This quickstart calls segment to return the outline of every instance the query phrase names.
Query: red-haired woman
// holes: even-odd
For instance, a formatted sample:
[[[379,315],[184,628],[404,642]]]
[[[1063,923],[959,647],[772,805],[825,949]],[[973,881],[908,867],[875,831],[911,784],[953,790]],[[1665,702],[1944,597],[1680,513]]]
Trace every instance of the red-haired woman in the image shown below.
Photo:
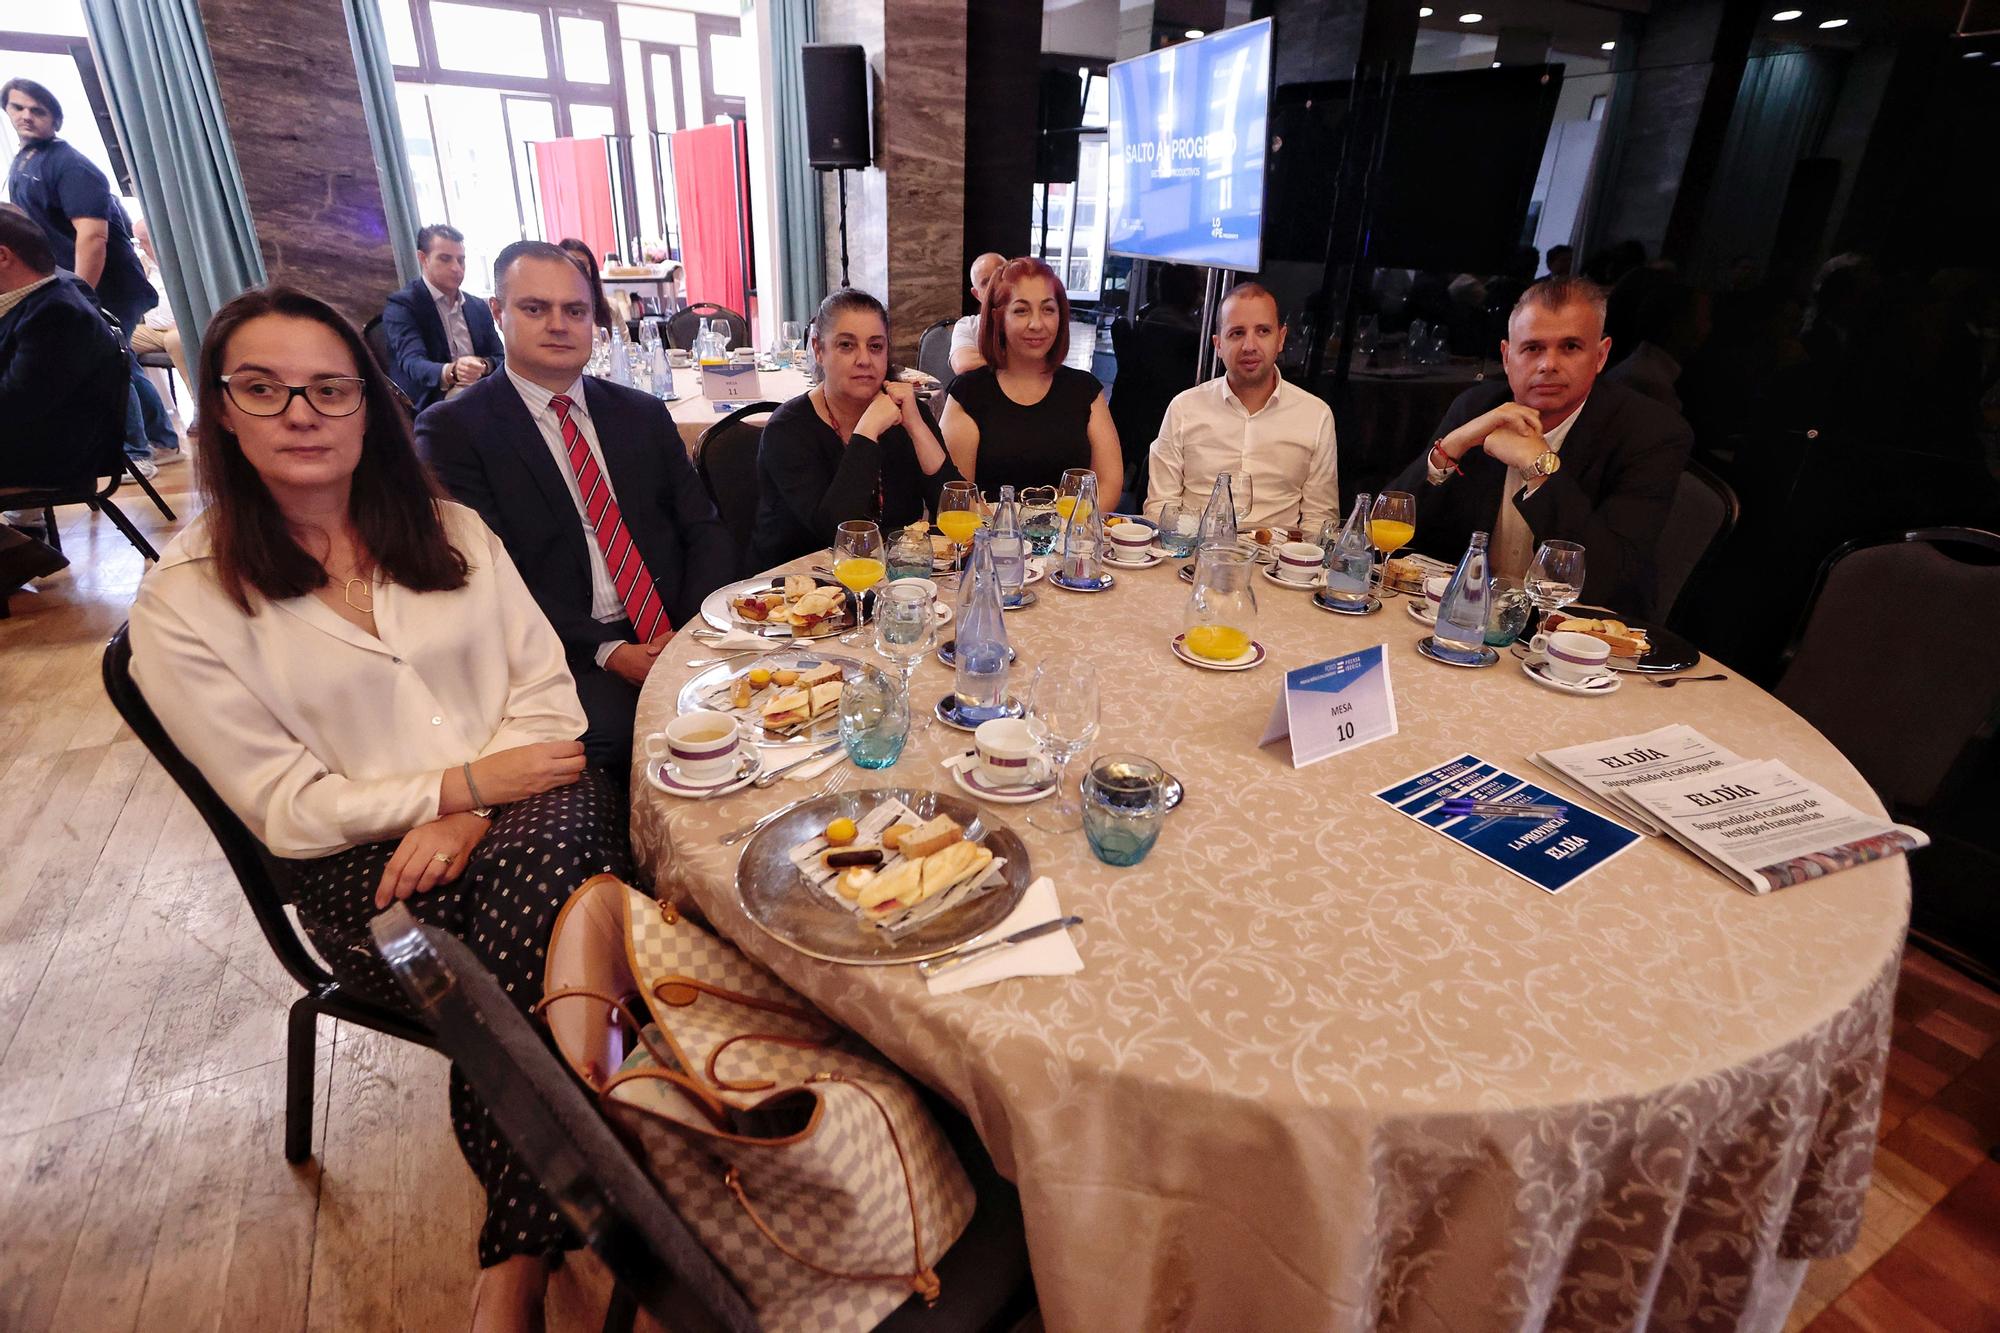
[[[1069,342],[1069,305],[1066,292],[1053,270],[1037,258],[1011,259],[992,277],[980,324],[979,347],[988,364],[953,379],[941,423],[948,451],[959,472],[990,495],[1000,486],[1055,486],[1067,468],[1091,468],[1097,475],[1099,495],[1106,506],[1114,505],[1124,482],[1120,443],[1099,383],[1090,373],[1063,365]]]
[[[621,800],[613,783],[583,757],[585,719],[561,645],[497,539],[472,510],[446,500],[420,462],[387,382],[351,325],[319,299],[277,287],[244,293],[219,310],[200,343],[198,472],[206,506],[143,579],[131,616],[134,677],[170,735],[271,853],[282,859],[303,929],[344,986],[381,1003],[402,1004],[400,990],[369,942],[368,918],[399,898],[421,919],[460,937],[523,1005],[539,996],[547,939],[559,906],[593,873],[630,874]],[[538,1327],[549,1254],[579,1243],[455,1071],[449,1100],[455,1134],[488,1199],[472,1325],[476,1331]]]

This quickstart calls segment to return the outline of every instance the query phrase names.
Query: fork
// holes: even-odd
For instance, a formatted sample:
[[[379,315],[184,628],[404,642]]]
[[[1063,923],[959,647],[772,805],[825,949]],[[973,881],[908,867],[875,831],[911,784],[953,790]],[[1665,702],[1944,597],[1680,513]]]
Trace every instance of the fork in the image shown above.
[[[1666,678],[1656,677],[1648,677],[1652,684],[1661,688],[1672,688],[1682,683],[1693,682],[1722,681],[1729,679],[1724,673],[1699,676],[1675,676]]]
[[[843,769],[818,791],[809,796],[800,798],[770,812],[750,825],[723,836],[719,841],[726,846],[733,845],[757,833],[784,815],[809,801],[836,793],[848,783],[854,770]]]

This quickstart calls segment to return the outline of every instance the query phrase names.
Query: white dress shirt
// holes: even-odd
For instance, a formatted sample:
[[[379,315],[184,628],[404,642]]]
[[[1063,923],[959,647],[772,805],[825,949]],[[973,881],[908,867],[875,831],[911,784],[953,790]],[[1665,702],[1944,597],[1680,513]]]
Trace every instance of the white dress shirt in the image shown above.
[[[1166,503],[1177,501],[1199,515],[1220,472],[1248,471],[1252,482],[1252,505],[1244,526],[1302,525],[1311,537],[1323,520],[1339,513],[1334,420],[1328,404],[1307,391],[1280,379],[1270,399],[1255,414],[1248,411],[1229,386],[1225,375],[1180,393],[1170,403],[1151,451],[1146,516],[1157,519]]]
[[[426,279],[423,280],[435,304],[446,334],[449,357],[453,360],[473,355],[472,341],[464,311],[464,297],[462,292],[449,296]],[[470,385],[454,384],[444,392],[446,398],[454,397]]]
[[[450,592],[414,592],[389,582],[372,591],[376,636],[348,622],[313,594],[270,603],[251,593],[255,614],[244,614],[214,577],[206,519],[199,517],[171,542],[143,580],[131,612],[132,674],[168,733],[257,837],[277,856],[307,859],[398,836],[437,817],[443,773],[491,753],[537,742],[578,739],[587,726],[561,644],[496,537],[472,509],[440,501],[447,537],[470,565],[466,585]]]
[[[505,367],[505,373],[522,398],[556,462],[584,530],[592,587],[591,618],[608,626],[629,618],[612,580],[602,547],[590,522],[562,435],[561,422],[551,404],[554,394]],[[618,500],[586,404],[581,375],[564,393],[573,403],[568,415],[587,445],[614,503]],[[612,633],[596,649],[595,660],[601,668],[616,648],[629,641]]]

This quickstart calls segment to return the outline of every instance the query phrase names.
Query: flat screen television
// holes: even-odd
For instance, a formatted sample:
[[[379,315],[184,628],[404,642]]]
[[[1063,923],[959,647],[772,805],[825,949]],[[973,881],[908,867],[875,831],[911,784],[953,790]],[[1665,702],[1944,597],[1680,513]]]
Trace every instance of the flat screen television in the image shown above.
[[[1262,268],[1267,125],[1273,21],[1267,19],[1227,29],[1109,66],[1107,252],[1116,255],[1251,272]]]

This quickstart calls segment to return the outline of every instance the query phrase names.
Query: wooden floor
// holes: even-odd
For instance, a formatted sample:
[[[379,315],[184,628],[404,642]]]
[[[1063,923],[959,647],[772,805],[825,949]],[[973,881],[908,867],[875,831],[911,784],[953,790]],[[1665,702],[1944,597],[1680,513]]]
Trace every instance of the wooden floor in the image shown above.
[[[314,1162],[294,1170],[282,1161],[283,1016],[296,988],[270,958],[218,851],[192,811],[116,719],[97,682],[102,643],[123,619],[144,565],[108,522],[75,508],[60,515],[72,569],[11,600],[12,619],[0,622],[0,829],[11,830],[11,854],[0,862],[0,1330],[447,1330],[466,1326],[480,1198],[448,1135],[442,1060],[426,1051],[322,1020]],[[2000,1330],[2000,1008],[2000,998],[1914,951],[1904,965],[1881,1146],[1861,1243],[1852,1254],[1815,1265],[1787,1328],[1823,1333]],[[552,1287],[551,1329],[596,1329],[609,1284],[586,1258],[560,1271]],[[125,511],[161,546],[174,530],[134,491]],[[162,470],[167,500],[186,513],[189,467]]]

